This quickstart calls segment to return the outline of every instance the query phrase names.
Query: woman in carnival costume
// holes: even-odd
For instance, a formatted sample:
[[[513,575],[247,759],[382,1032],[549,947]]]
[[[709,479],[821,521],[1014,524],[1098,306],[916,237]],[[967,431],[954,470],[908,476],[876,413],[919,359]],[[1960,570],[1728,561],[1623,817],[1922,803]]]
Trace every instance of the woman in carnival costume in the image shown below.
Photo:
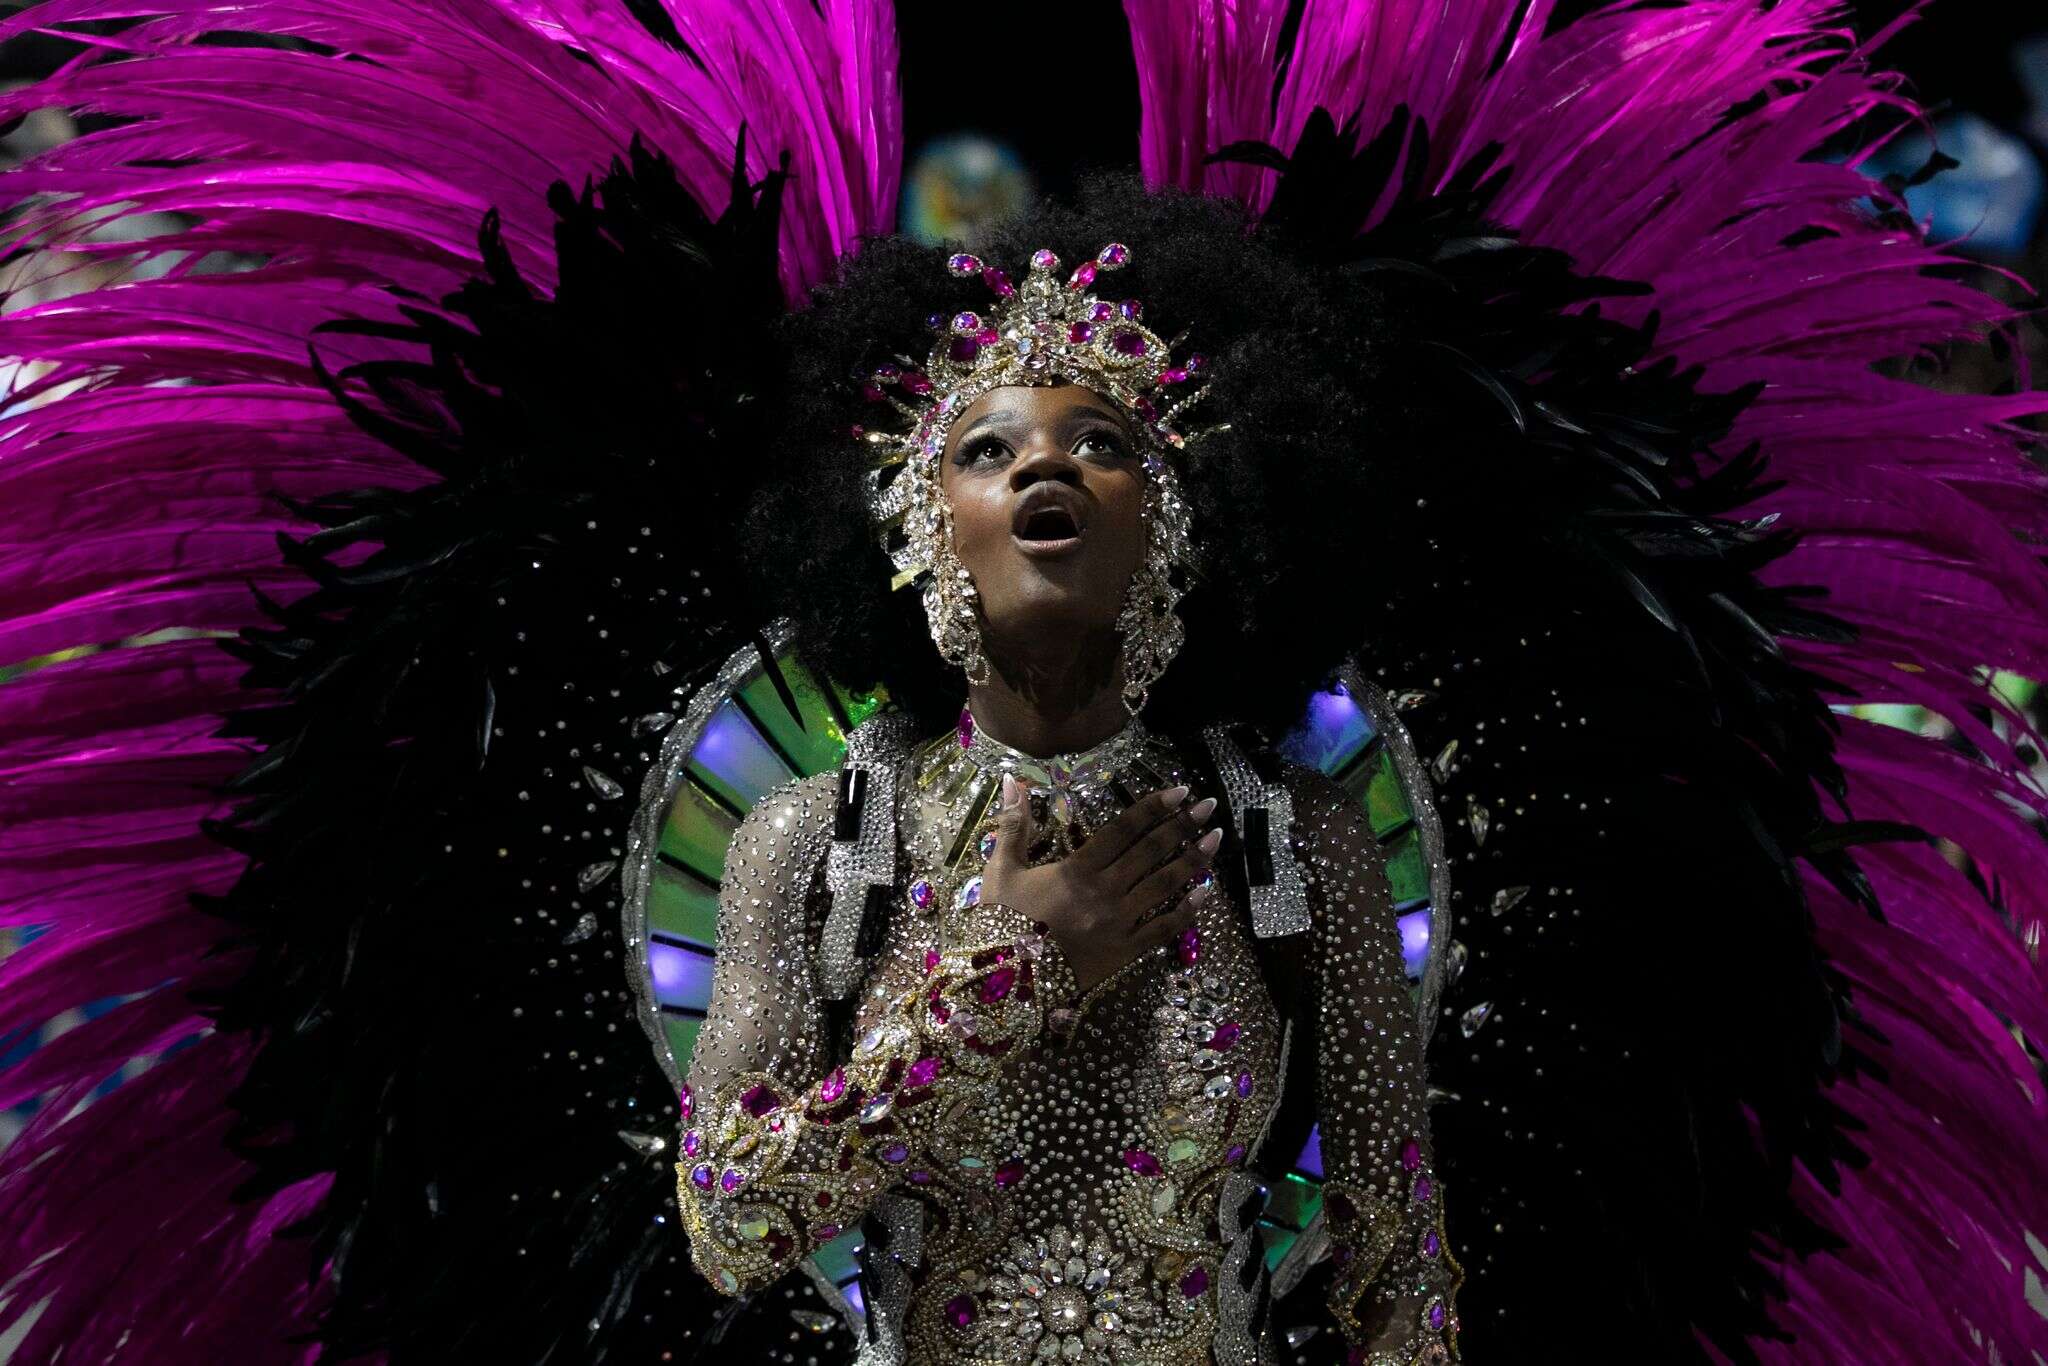
[[[738,1353],[864,1361],[2018,1360],[2048,1340],[2027,1293],[2041,1241],[2042,807],[1983,669],[2048,670],[2043,488],[2016,426],[2042,399],[1934,393],[1878,367],[2008,322],[1856,167],[1812,154],[1898,94],[1816,0],[1609,8],[1553,30],[1547,3],[1127,4],[1144,108],[1139,179],[1102,178],[956,252],[888,237],[900,158],[893,17],[885,5],[384,0],[317,7],[51,0],[10,23],[80,38],[78,59],[6,102],[106,116],[14,175],[14,241],[73,259],[158,258],[153,277],[8,314],[6,354],[24,358],[0,452],[10,515],[0,662],[122,641],[0,684],[5,907],[39,934],[0,966],[0,1030],[119,999],[2,1072],[5,1102],[41,1105],[0,1161],[0,1316],[19,1360],[726,1360]],[[1949,748],[1838,712],[1844,700],[1934,706],[1968,743]],[[165,235],[110,243],[108,219],[178,214]],[[824,1270],[857,1241],[857,1282]]]

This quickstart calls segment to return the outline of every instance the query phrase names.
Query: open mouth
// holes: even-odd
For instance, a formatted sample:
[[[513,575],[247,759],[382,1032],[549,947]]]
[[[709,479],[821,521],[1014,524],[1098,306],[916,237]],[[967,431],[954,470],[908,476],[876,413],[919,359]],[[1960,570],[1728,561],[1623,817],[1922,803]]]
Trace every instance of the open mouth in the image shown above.
[[[1085,529],[1085,511],[1081,495],[1064,484],[1039,484],[1027,492],[1019,504],[1013,524],[1013,535],[1021,550],[1036,556],[1058,555],[1078,547]]]
[[[1029,541],[1047,542],[1067,540],[1078,536],[1080,530],[1074,517],[1067,510],[1057,507],[1046,507],[1030,515],[1019,532],[1020,538]]]

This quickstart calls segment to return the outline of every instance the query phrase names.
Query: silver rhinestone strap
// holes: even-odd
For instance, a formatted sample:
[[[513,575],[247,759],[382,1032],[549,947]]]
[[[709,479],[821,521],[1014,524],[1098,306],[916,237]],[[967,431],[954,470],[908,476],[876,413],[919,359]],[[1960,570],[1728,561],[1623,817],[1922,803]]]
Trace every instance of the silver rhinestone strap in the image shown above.
[[[856,952],[870,887],[893,883],[897,871],[896,776],[915,738],[914,720],[902,713],[888,713],[871,718],[850,734],[841,773],[864,770],[866,783],[856,838],[833,841],[827,854],[826,883],[832,899],[821,937],[820,963],[822,987],[829,999],[843,1000],[859,985],[863,964]]]
[[[871,1250],[862,1258],[862,1278],[870,1338],[857,1357],[854,1366],[902,1366],[907,1359],[906,1320],[911,1288],[911,1273],[921,1263],[924,1208],[916,1198],[890,1193],[876,1200],[872,1214],[887,1230],[886,1250],[878,1255]]]
[[[1264,939],[1306,932],[1310,927],[1310,911],[1304,880],[1291,848],[1290,835],[1293,815],[1291,795],[1283,784],[1263,782],[1223,725],[1207,727],[1202,734],[1230,803],[1231,815],[1241,845],[1248,842],[1244,816],[1254,807],[1267,810],[1266,850],[1274,878],[1269,885],[1249,887],[1251,921],[1255,936]]]
[[[1226,1248],[1220,1263],[1217,1287],[1217,1328],[1213,1344],[1214,1366],[1259,1366],[1260,1352],[1251,1328],[1259,1282],[1254,1276],[1248,1290],[1244,1280],[1246,1263],[1263,1255],[1263,1241],[1258,1233],[1256,1217],[1240,1221],[1239,1215],[1249,1199],[1259,1191],[1259,1183],[1244,1170],[1228,1170],[1218,1189],[1218,1222]]]

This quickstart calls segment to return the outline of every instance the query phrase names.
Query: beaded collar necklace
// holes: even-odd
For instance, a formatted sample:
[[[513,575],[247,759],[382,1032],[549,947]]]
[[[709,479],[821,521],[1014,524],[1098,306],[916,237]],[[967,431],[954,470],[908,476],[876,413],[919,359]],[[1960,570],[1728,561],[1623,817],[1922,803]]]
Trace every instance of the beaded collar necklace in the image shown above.
[[[969,708],[961,709],[957,737],[966,757],[988,778],[999,782],[1003,775],[1012,775],[1035,787],[1047,790],[1061,817],[1071,820],[1074,797],[1108,789],[1142,753],[1149,736],[1135,716],[1114,736],[1084,751],[1036,758],[995,739],[977,726]]]

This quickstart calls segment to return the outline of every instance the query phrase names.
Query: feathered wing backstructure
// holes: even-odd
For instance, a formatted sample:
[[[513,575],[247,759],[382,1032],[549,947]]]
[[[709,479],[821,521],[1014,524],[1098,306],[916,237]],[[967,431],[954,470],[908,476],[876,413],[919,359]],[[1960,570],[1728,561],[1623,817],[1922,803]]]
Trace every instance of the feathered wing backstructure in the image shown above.
[[[665,1132],[673,1103],[633,1027],[615,936],[589,922],[653,741],[634,721],[666,710],[758,625],[734,564],[730,525],[759,467],[750,390],[772,320],[862,234],[887,227],[899,164],[892,13],[869,1],[630,8],[611,0],[233,5],[52,0],[8,24],[77,36],[81,55],[48,81],[5,97],[6,115],[60,103],[106,121],[15,174],[9,242],[69,261],[152,261],[157,277],[9,313],[0,352],[31,360],[4,413],[0,662],[177,628],[216,637],[105,651],[0,686],[0,922],[41,931],[0,966],[0,1038],[108,995],[130,998],[4,1073],[5,1105],[40,1096],[42,1109],[0,1160],[0,1327],[31,1321],[15,1359],[281,1360],[383,1347],[408,1358],[589,1361],[695,1355],[750,1310],[711,1311],[676,1256],[659,1161],[611,1135]],[[179,214],[177,229],[137,242],[98,229],[133,213]],[[80,1110],[80,1101],[130,1058],[162,1054],[154,1068]]]
[[[1467,1259],[1467,1343],[1482,1360],[1578,1341],[1590,1355],[1680,1356],[1698,1336],[1720,1353],[1813,1361],[2013,1360],[2048,1343],[2048,1325],[2026,1299],[2044,1224],[2041,927],[2048,873],[2040,794],[2025,784],[1984,670],[2048,671],[2048,497],[2013,425],[2048,400],[1940,393],[1888,375],[1884,363],[1985,333],[2008,315],[1920,238],[1884,187],[1818,151],[1895,93],[1820,0],[1614,7],[1550,33],[1551,4],[1308,3],[1289,30],[1286,4],[1181,6],[1128,0],[1146,105],[1143,157],[1152,182],[1237,195],[1297,242],[1393,300],[1411,394],[1466,393],[1487,415],[1417,431],[1391,411],[1375,468],[1384,499],[1368,521],[1403,581],[1393,612],[1365,603],[1353,627],[1389,687],[1421,690],[1412,726],[1439,758],[1457,852],[1459,960],[1433,1062],[1455,1240]],[[1845,700],[1923,703],[1956,722],[1969,753],[1826,710]],[[1965,874],[1915,831],[1954,840],[1970,857]]]

